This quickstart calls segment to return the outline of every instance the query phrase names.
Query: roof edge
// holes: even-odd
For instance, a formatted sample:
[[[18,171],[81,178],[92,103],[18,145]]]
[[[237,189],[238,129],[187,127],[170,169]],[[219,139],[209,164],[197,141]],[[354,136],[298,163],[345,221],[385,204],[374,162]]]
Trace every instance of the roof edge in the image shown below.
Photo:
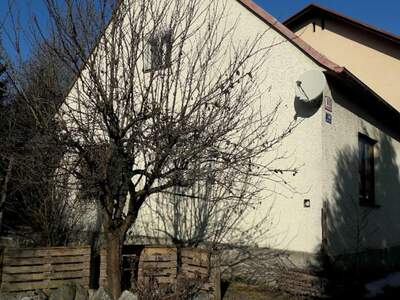
[[[342,74],[345,78],[349,78],[372,96],[378,100],[376,101],[380,102],[380,104],[385,106],[387,109],[393,113],[397,114],[400,119],[400,112],[389,103],[383,98],[379,95],[349,70],[345,68],[344,67]]]
[[[316,63],[325,68],[336,73],[342,72],[345,69],[330,60],[319,52],[313,48],[288,28],[267,12],[253,1],[251,0],[237,0],[238,2],[272,27],[279,33],[285,37],[304,53],[314,60]]]
[[[345,15],[337,11],[313,3],[306,6],[282,22],[285,26],[289,27],[294,26],[299,23],[307,19],[307,15],[316,12],[321,12],[327,14],[332,17],[338,19],[351,25],[379,36],[385,39],[400,45],[400,36],[390,32],[384,30],[364,22]]]
[[[385,113],[385,118],[384,122],[388,128],[397,134],[397,138],[400,142],[400,132],[397,126],[392,124],[399,124],[400,120],[400,112],[389,103],[385,99],[380,96],[373,90],[350,71],[344,68],[343,72],[339,74],[331,72],[327,73],[332,75],[336,78],[341,81],[348,86],[352,86],[359,89],[367,95],[367,97],[373,101],[372,103],[377,106],[377,108]]]

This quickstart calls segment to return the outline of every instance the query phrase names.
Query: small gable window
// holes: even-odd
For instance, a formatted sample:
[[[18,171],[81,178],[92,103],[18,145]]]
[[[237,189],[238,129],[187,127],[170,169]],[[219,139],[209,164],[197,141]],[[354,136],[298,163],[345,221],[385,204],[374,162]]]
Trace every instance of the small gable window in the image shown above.
[[[171,31],[165,31],[154,35],[148,40],[146,52],[145,63],[145,72],[155,71],[168,68],[171,66],[172,39],[172,35]]]
[[[375,159],[375,147],[376,141],[367,136],[363,134],[359,133],[359,192],[360,205],[365,206],[375,206]]]

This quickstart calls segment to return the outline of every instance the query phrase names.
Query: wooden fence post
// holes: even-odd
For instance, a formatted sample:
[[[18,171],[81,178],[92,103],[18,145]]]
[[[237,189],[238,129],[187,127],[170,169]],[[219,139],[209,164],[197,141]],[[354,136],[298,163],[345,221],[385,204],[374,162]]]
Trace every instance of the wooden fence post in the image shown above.
[[[43,270],[44,276],[45,285],[48,287],[44,289],[44,292],[48,295],[51,289],[51,279],[52,271],[51,258],[50,251],[47,250],[45,255],[47,263],[44,266],[44,272]]]
[[[221,275],[220,264],[220,260],[219,253],[216,259],[214,259],[213,265],[209,266],[214,269],[214,279],[213,277],[214,283],[214,300],[221,300]]]
[[[4,248],[0,248],[0,291],[1,289],[2,282],[3,266],[3,260]]]
[[[100,252],[100,271],[99,282],[99,286],[105,288],[107,287],[107,277],[106,262],[106,258],[107,252],[105,248],[102,248]]]

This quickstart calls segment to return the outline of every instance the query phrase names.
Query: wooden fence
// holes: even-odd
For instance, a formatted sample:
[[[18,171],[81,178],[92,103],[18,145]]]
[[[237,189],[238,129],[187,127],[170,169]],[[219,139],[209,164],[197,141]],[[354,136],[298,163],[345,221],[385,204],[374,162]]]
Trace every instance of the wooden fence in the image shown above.
[[[176,283],[177,273],[177,248],[153,247],[148,247],[143,250],[140,256],[139,263],[138,280],[145,283],[150,280],[156,280],[160,284],[172,284]]]
[[[218,264],[210,261],[209,253],[205,250],[199,249],[184,248],[179,251],[175,248],[171,247],[146,247],[140,255],[138,280],[145,283],[151,280],[155,280],[160,285],[176,285],[178,277],[183,275],[183,278],[189,280],[195,280],[201,284],[200,289],[210,295],[211,299],[220,300],[220,277]]]
[[[15,249],[7,248],[3,250],[2,279],[0,290],[2,292],[21,292],[39,289],[48,290],[55,289],[63,285],[68,282],[75,282],[87,288],[89,287],[90,267],[90,247],[58,247],[54,248]]]
[[[182,249],[181,257],[182,261],[182,271],[185,276],[189,278],[199,278],[203,279],[208,277],[210,265],[208,253],[207,251],[199,249]]]
[[[71,282],[77,283],[89,289],[91,267],[90,269],[91,251],[90,247],[56,247],[52,248],[40,248],[26,249],[4,248],[0,257],[0,293],[12,293],[29,291],[40,289],[47,291],[60,287]],[[135,254],[139,259],[139,264],[137,280],[146,283],[149,279],[156,280],[159,285],[176,285],[178,277],[182,276],[188,280],[201,282],[201,290],[206,292],[216,300],[220,299],[220,284],[219,268],[217,264],[211,263],[208,252],[200,249],[183,249],[179,251],[172,247],[146,247]],[[106,252],[103,248],[100,253],[99,280],[100,286],[106,286],[107,277],[106,272]]]

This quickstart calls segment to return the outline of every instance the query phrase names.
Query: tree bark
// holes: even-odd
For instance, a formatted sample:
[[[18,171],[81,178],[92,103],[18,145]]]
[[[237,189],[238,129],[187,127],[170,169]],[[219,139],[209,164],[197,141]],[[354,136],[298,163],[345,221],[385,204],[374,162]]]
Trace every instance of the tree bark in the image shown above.
[[[107,256],[106,257],[107,283],[107,287],[110,291],[114,299],[118,299],[121,294],[121,267],[122,251],[123,239],[121,234],[117,231],[115,231],[106,233]]]

